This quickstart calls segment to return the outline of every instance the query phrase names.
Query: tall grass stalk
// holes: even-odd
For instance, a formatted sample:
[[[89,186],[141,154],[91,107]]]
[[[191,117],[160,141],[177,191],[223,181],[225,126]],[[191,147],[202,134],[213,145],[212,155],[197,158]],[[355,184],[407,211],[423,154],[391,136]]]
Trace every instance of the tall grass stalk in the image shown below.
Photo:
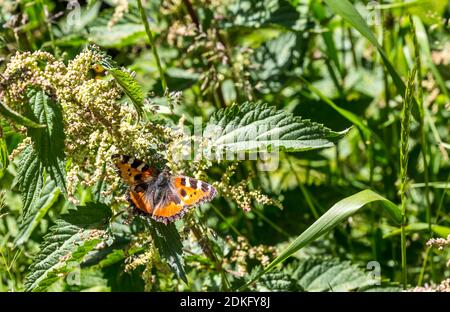
[[[406,290],[407,284],[407,274],[406,251],[406,230],[405,228],[407,224],[406,213],[406,196],[407,174],[409,139],[410,129],[411,110],[413,102],[416,70],[415,65],[408,78],[402,111],[401,116],[401,126],[400,149],[400,186],[401,208],[402,217],[401,230],[401,254],[402,282],[403,286]]]
[[[426,218],[428,225],[428,232],[431,239],[432,234],[431,207],[429,185],[429,176],[427,156],[427,142],[425,132],[425,111],[423,101],[422,74],[421,67],[422,69],[422,64],[420,55],[420,47],[418,42],[416,29],[413,16],[409,16],[413,41],[415,61],[415,66],[417,69],[417,99],[419,114],[419,126],[421,153],[423,158],[424,172],[424,180],[425,186],[424,193],[426,213]],[[428,248],[424,256],[422,268],[418,283],[419,287],[422,283],[425,269],[427,265],[428,256],[430,249]],[[431,261],[432,269],[433,271],[433,264]]]
[[[410,21],[412,29],[412,33],[414,48],[415,61],[415,65],[417,69],[417,100],[419,112],[420,120],[419,118],[420,135],[421,151],[423,159],[424,167],[425,198],[426,208],[426,216],[429,228],[428,228],[430,236],[432,235],[431,224],[431,206],[429,194],[429,177],[427,157],[427,143],[425,133],[425,112],[423,102],[422,74],[421,67],[420,48],[418,42],[416,33],[416,29],[414,20],[410,15]]]
[[[167,91],[167,83],[166,83],[164,71],[161,65],[161,63],[157,49],[154,40],[152,32],[150,29],[147,16],[144,9],[142,5],[142,1],[141,0],[137,0],[139,11],[140,11],[141,19],[144,25],[146,33],[150,43],[153,55],[156,61],[157,66],[160,76],[162,88],[164,93],[168,92]]]

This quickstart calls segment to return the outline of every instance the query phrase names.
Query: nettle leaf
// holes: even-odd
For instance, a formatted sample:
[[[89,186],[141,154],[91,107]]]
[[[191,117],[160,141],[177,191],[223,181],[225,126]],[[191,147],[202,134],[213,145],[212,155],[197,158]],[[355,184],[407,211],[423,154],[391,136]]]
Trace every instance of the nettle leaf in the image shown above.
[[[256,28],[268,25],[274,24],[289,28],[296,28],[295,26],[300,17],[300,15],[292,4],[285,0],[240,0],[242,1],[237,1],[230,5],[228,9],[229,11],[227,15],[234,18],[233,20],[225,23],[225,26],[231,27],[233,26],[254,27]]]
[[[107,70],[114,78],[124,92],[132,102],[136,110],[141,117],[143,113],[144,99],[144,94],[141,88],[134,77],[133,78],[129,72],[116,68],[111,68]]]
[[[204,135],[209,141],[208,149],[205,153],[216,153],[216,155],[225,152],[244,152],[271,151],[278,149],[289,151],[304,151],[321,148],[332,147],[336,141],[345,135],[347,131],[339,132],[335,132],[326,127],[321,124],[302,119],[287,112],[265,104],[258,104],[247,102],[241,105],[235,104],[227,108],[217,111],[211,118],[204,131]]]
[[[46,214],[50,208],[54,205],[58,198],[61,192],[53,180],[49,180],[46,184],[40,193],[38,198],[35,203],[28,212],[22,215],[22,222],[19,229],[19,233],[16,237],[14,244],[17,246],[22,244],[28,240],[34,230],[39,224],[41,220]]]
[[[184,268],[183,251],[182,249],[183,247],[180,235],[179,234],[174,223],[170,223],[166,225],[160,222],[157,222],[148,218],[147,218],[152,237],[156,247],[159,252],[161,257],[166,260],[173,272],[187,284],[188,283],[186,275]]]
[[[299,285],[306,291],[314,292],[325,291],[349,291],[361,289],[378,284],[380,280],[374,278],[370,272],[365,272],[358,267],[358,265],[352,264],[348,261],[340,261],[337,259],[310,258],[303,261],[302,260],[293,275]]]
[[[17,184],[18,184],[23,206],[22,211],[22,217],[26,219],[30,211],[38,199],[42,191],[44,184],[45,171],[42,163],[39,159],[38,155],[33,146],[29,145],[21,152],[18,165]]]
[[[80,206],[75,209],[70,210],[70,213],[55,221],[56,224],[49,229],[49,233],[44,237],[44,241],[40,251],[31,265],[25,281],[25,291],[44,291],[55,282],[64,277],[70,278],[69,273],[78,267],[86,254],[94,249],[103,239],[109,218],[111,217],[111,211],[109,207],[103,204],[97,203],[89,203],[85,206]]]
[[[113,77],[117,83],[122,89],[127,96],[131,101],[135,108],[139,116],[143,116],[143,110],[145,98],[144,94],[142,89],[135,78],[127,71],[119,68],[114,60],[108,55],[104,52],[100,50],[97,46],[90,46],[89,48],[95,53],[101,57],[100,65],[102,65]]]
[[[65,172],[65,165],[64,142],[65,137],[63,127],[63,120],[60,105],[43,91],[38,89],[29,89],[27,95],[29,102],[29,110],[28,114],[31,119],[41,124],[46,125],[46,128],[28,128],[28,134],[31,138],[33,142],[34,148],[37,153],[39,160],[44,166],[46,171],[56,183],[59,188],[66,193]]]
[[[258,281],[254,285],[258,291],[299,291],[318,292],[329,291],[334,292],[357,291],[379,291],[383,290],[390,291],[399,291],[398,287],[388,282],[382,281],[381,276],[371,269],[366,271],[357,264],[353,264],[349,261],[342,261],[336,258],[322,257],[307,257],[305,258],[295,259],[293,262],[286,266],[279,272],[270,272]]]

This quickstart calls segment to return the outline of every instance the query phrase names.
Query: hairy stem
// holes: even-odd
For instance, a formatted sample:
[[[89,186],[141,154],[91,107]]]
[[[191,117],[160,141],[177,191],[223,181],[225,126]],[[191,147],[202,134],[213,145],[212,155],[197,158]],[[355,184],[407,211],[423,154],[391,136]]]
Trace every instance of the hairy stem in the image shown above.
[[[146,33],[150,43],[153,55],[156,61],[158,70],[160,75],[161,83],[164,94],[167,90],[167,84],[165,79],[165,75],[163,70],[157,49],[155,44],[152,32],[150,29],[147,16],[143,7],[142,4],[141,0],[137,0],[138,5],[141,16],[141,19],[144,25]]]

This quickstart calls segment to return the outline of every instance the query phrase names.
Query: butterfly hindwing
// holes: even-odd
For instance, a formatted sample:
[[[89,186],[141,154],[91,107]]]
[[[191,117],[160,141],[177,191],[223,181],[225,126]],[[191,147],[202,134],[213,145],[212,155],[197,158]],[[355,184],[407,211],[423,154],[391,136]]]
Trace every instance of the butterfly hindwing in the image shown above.
[[[148,213],[152,213],[153,209],[151,202],[145,197],[145,193],[144,191],[138,192],[131,190],[130,189],[129,195],[129,199],[132,204],[137,208],[142,211]]]

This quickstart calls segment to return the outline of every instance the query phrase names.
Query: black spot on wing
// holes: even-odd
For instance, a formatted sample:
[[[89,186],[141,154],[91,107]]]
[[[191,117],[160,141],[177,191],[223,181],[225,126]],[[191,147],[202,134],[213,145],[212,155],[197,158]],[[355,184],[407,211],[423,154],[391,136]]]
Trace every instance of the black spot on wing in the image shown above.
[[[134,187],[134,191],[140,193],[138,192],[142,192],[146,190],[148,186],[146,183],[143,183],[139,184]]]
[[[192,178],[189,178],[190,187],[192,188],[196,188],[197,186],[197,180]]]
[[[209,189],[208,184],[204,182],[201,182],[201,189],[203,192],[207,192]]]
[[[187,193],[185,193],[187,192],[183,189],[182,188],[180,192],[181,196],[185,197]]]
[[[180,180],[181,184],[181,185],[186,186],[186,179],[185,178],[181,178],[181,182]]]
[[[142,179],[142,174],[137,174],[134,176],[134,180],[137,181],[141,181]]]
[[[131,167],[135,169],[140,165],[143,163],[139,160],[138,159],[134,159],[131,165]]]

